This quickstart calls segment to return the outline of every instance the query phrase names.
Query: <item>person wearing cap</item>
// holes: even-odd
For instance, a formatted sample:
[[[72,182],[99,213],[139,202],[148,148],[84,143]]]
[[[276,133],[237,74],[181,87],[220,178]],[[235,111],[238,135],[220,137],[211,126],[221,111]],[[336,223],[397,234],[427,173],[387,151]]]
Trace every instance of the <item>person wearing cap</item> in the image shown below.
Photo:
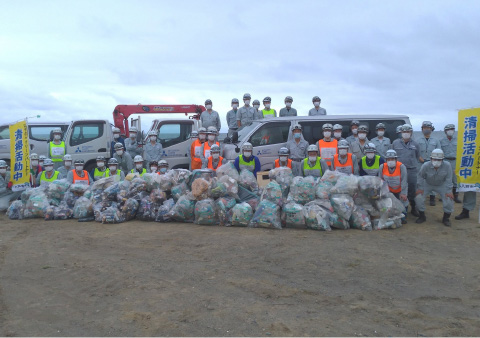
[[[113,157],[114,158],[118,161],[119,169],[123,171],[123,173],[129,173],[133,167],[133,162],[132,158],[129,154],[125,152],[123,147],[121,143],[116,143],[114,147],[115,147],[115,153]]]
[[[142,155],[143,151],[142,144],[138,142],[137,141],[137,128],[133,127],[131,127],[129,131],[129,138],[128,138],[124,140],[125,148],[126,151],[132,158],[138,155]]]
[[[312,99],[312,102],[314,106],[314,108],[310,109],[308,116],[326,115],[327,113],[325,109],[321,107],[320,106],[321,100],[318,96],[314,96]]]
[[[163,148],[161,143],[157,141],[157,132],[153,130],[151,130],[148,134],[148,140],[144,148],[144,153],[145,159],[148,163],[155,160],[158,161],[161,159],[162,155]],[[133,164],[128,170],[127,173],[133,168]]]
[[[124,149],[125,149],[125,142],[124,138],[120,136],[120,129],[116,127],[115,126],[112,130],[113,136],[113,141],[111,141],[111,148],[110,146],[111,153],[110,157],[113,157],[115,144],[117,143],[121,143],[122,144]]]
[[[147,171],[144,167],[143,165],[144,161],[142,156],[137,154],[133,160],[134,164],[134,168],[129,172],[133,173],[137,173],[141,176],[148,172]]]
[[[301,125],[296,125],[292,127],[292,138],[286,143],[286,147],[289,151],[290,155],[290,159],[292,160],[292,171],[294,176],[302,176],[302,163],[304,159],[308,156],[307,149],[309,145],[307,141],[303,138]]]
[[[319,155],[318,146],[312,144],[307,147],[307,157],[303,160],[302,167],[302,176],[305,177],[309,176],[318,177],[322,177],[323,175],[329,168],[325,160],[318,156]]]
[[[385,137],[385,132],[386,128],[384,123],[378,123],[375,128],[377,136],[371,139],[370,142],[374,144],[375,145],[377,154],[384,158],[386,154],[386,151],[390,148],[391,142],[391,140],[387,137]]]
[[[261,110],[260,109],[260,101],[256,99],[255,98],[252,105],[255,113],[254,114],[254,120],[261,119],[265,118],[264,117]]]
[[[107,177],[108,170],[106,164],[106,158],[103,156],[97,156],[96,161],[96,168],[92,169],[89,176],[93,177],[94,181]]]
[[[158,169],[157,174],[160,175],[165,175],[167,173],[169,166],[168,162],[165,160],[163,159],[159,161],[158,166],[159,166]]]
[[[228,161],[221,156],[220,155],[220,149],[219,145],[215,144],[213,144],[210,148],[210,155],[207,159],[203,164],[202,168],[205,169],[210,169],[214,171],[220,166],[227,163]]]
[[[399,160],[407,169],[408,191],[408,197],[411,207],[411,214],[416,217],[420,217],[416,208],[415,195],[417,183],[417,173],[418,175],[417,166],[420,155],[418,143],[412,139],[413,130],[411,125],[406,124],[402,126],[402,139],[397,139],[392,142],[391,148],[396,151]]]
[[[378,172],[381,165],[385,162],[383,157],[376,154],[376,145],[371,142],[366,144],[364,148],[365,156],[362,157],[359,163],[359,172],[360,176],[378,176]]]
[[[156,161],[152,161],[148,164],[149,166],[149,173],[157,173],[158,171],[158,162]]]
[[[401,162],[397,160],[398,157],[396,151],[389,149],[385,155],[386,163],[381,164],[378,172],[378,176],[386,182],[388,186],[390,192],[406,207],[408,207],[408,179],[407,168]],[[403,213],[402,224],[406,224],[406,208]]]
[[[342,140],[338,142],[338,154],[335,154],[333,159],[331,169],[339,172],[347,174],[353,174],[358,176],[359,172],[359,167],[357,159],[355,155],[349,152],[349,145],[346,140]]]
[[[457,138],[455,135],[455,124],[447,124],[444,128],[445,137],[440,140],[440,147],[444,153],[446,163],[449,162],[452,168],[453,172],[452,179],[453,185],[454,203],[463,203],[458,199],[457,184],[456,166],[457,144]]]
[[[419,211],[419,216],[415,222],[419,224],[426,221],[425,210],[425,198],[433,192],[437,193],[442,197],[443,209],[444,212],[442,222],[446,226],[452,226],[449,218],[453,210],[453,199],[454,197],[452,191],[453,186],[452,179],[452,169],[450,163],[444,161],[444,152],[440,149],[434,149],[430,155],[430,160],[423,163],[418,175],[418,184],[416,193],[418,202],[417,207]]]
[[[71,171],[73,168],[72,163],[73,165],[72,156],[68,154],[65,154],[63,158],[63,166],[62,166],[59,168],[58,169],[59,173],[61,174],[63,178],[66,178],[69,171]]]
[[[342,136],[343,129],[342,125],[338,124],[334,124],[333,127],[333,138],[338,141],[337,142],[344,139]]]
[[[36,177],[43,171],[43,167],[39,164],[39,158],[38,154],[34,153],[33,152],[30,156],[30,167],[31,165],[30,172],[30,183],[31,187],[36,187]]]
[[[242,154],[237,157],[234,162],[235,167],[239,173],[244,169],[251,171],[256,178],[258,173],[261,169],[261,165],[258,157],[253,155],[253,147],[251,143],[245,142],[242,146]]]
[[[316,144],[318,148],[320,156],[323,160],[325,160],[330,168],[332,164],[333,157],[337,152],[338,141],[334,138],[332,138],[332,134],[333,128],[332,124],[328,123],[322,125],[323,139],[320,139]]]
[[[44,166],[44,160],[48,158],[44,155],[40,155],[39,158],[39,160],[38,165],[43,168]]]
[[[430,156],[433,150],[441,148],[439,140],[430,136],[435,129],[431,121],[423,121],[421,128],[423,136],[415,139],[419,145],[420,156],[418,165],[417,166],[417,170],[419,171],[424,163],[430,161]],[[435,195],[431,193],[430,198],[430,205],[435,207]]]
[[[62,130],[59,128],[54,128],[52,132],[53,136],[53,140],[48,143],[49,147],[48,152],[50,158],[54,164],[54,169],[56,170],[61,166],[63,157],[66,153],[66,148],[65,143],[62,139]]]
[[[207,128],[207,141],[203,143],[200,149],[200,158],[202,163],[202,167],[206,165],[208,160],[208,157],[210,157],[210,150],[213,145],[221,146],[218,144],[220,143],[215,141],[216,138],[218,133],[216,128],[212,126],[212,127]]]
[[[36,179],[37,185],[38,186],[39,186],[43,183],[49,183],[54,181],[58,179],[62,179],[63,177],[58,171],[54,170],[54,163],[52,159],[46,159],[44,162],[44,169],[46,169],[39,174],[38,175]]]
[[[346,139],[348,143],[351,143],[358,139],[358,134],[357,136],[359,125],[360,127],[360,122],[357,120],[353,120],[350,125],[351,136],[350,134]]]
[[[89,185],[93,183],[94,181],[86,170],[84,170],[84,166],[85,162],[81,159],[78,159],[74,161],[74,169],[68,172],[67,177],[67,181],[71,184],[82,184]]]
[[[237,113],[237,125],[239,129],[243,128],[251,124],[252,122],[255,118],[255,112],[254,108],[251,106],[250,107],[251,95],[247,93],[245,93],[243,97],[244,105],[244,106],[239,109]]]
[[[297,116],[297,111],[296,109],[291,107],[292,103],[293,103],[293,99],[291,96],[287,96],[284,101],[285,103],[285,107],[279,110],[279,117],[293,116]]]
[[[277,113],[274,108],[273,110],[271,107],[271,98],[267,96],[267,97],[264,98],[263,103],[263,104],[265,108],[261,111],[262,113],[262,117],[264,118],[268,118],[277,117]]]
[[[209,98],[205,101],[205,105],[206,111],[202,112],[200,119],[203,127],[204,127],[208,129],[211,125],[219,130],[221,129],[221,121],[218,112],[212,109],[212,102]]]
[[[289,152],[288,148],[284,147],[283,147],[279,149],[278,154],[279,158],[275,160],[274,164],[274,168],[285,167],[292,169],[292,161],[293,160],[289,159]]]
[[[120,170],[119,169],[119,163],[117,159],[115,158],[110,158],[108,162],[108,167],[106,175],[106,177],[115,176],[119,177],[119,180],[122,181],[125,179],[125,173]]]
[[[190,170],[201,169],[202,167],[202,162],[201,158],[203,143],[206,142],[207,134],[207,129],[201,126],[198,130],[198,139],[197,139],[193,142],[192,142],[190,150],[191,157]]]
[[[402,139],[402,129],[403,125],[400,125],[396,127],[396,131],[397,139]]]
[[[350,152],[355,155],[358,160],[360,161],[363,156],[365,156],[364,148],[369,142],[368,138],[367,137],[368,131],[368,127],[365,125],[360,125],[357,130],[357,137],[355,140],[350,143]]]
[[[233,135],[233,132],[238,130],[237,117],[238,109],[239,105],[239,101],[236,97],[231,100],[231,105],[232,109],[231,110],[227,112],[226,118],[228,127],[228,133],[227,135],[230,139]]]

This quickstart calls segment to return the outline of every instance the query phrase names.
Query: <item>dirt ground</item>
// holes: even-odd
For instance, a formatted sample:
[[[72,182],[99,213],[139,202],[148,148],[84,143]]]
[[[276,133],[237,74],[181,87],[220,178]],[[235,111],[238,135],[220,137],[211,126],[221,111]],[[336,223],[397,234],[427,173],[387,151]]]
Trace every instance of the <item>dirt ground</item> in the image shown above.
[[[408,336],[423,335],[446,336],[480,335],[480,228],[477,209],[469,221],[453,221],[453,228],[447,228],[440,223],[442,212],[438,202],[436,207],[427,207],[428,224],[416,225],[412,216],[408,218],[409,223],[401,229],[369,232],[355,230],[326,232],[287,229],[279,230],[197,226],[193,224],[130,222],[114,225],[104,225],[93,222],[27,220],[11,221],[3,214],[0,218],[0,335],[11,336],[277,336]],[[462,206],[457,204],[455,214],[460,212]]]

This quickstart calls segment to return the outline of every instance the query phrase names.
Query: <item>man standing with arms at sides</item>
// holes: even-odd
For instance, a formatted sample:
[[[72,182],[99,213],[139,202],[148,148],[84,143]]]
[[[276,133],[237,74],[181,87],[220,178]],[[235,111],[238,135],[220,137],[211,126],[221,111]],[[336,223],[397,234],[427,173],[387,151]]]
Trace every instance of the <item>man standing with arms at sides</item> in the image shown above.
[[[259,109],[260,107],[260,101],[258,100],[254,100],[253,103],[253,107],[255,112],[254,116],[254,120],[259,119],[263,119],[264,117],[261,110]]]
[[[453,172],[452,179],[453,185],[454,203],[462,203],[458,197],[457,187],[456,164],[457,140],[455,136],[455,124],[447,124],[444,128],[444,130],[446,137],[441,139],[440,142],[441,149],[443,150],[446,161],[450,163]]]
[[[302,138],[302,127],[299,125],[295,125],[292,129],[293,138],[287,142],[286,147],[289,151],[292,162],[292,171],[294,176],[302,176],[302,170],[303,160],[308,156],[307,149],[309,145],[307,141]]]
[[[369,141],[367,137],[368,131],[368,129],[366,125],[360,125],[358,128],[358,136],[356,140],[350,143],[350,152],[355,155],[358,161],[360,161],[363,156],[365,156],[365,152],[364,150],[365,146],[369,143]]]
[[[418,172],[419,172],[423,164],[430,161],[430,155],[434,149],[440,149],[440,142],[435,138],[431,137],[431,134],[435,129],[433,125],[430,121],[424,121],[421,127],[423,136],[417,139],[416,140],[419,145],[420,156],[419,161],[417,168]],[[435,195],[431,193],[430,197],[430,206],[435,206]]]
[[[270,118],[278,116],[275,110],[271,108],[271,98],[269,97],[265,97],[263,101],[263,102],[265,109],[262,110],[262,114],[263,118]]]
[[[357,132],[358,134],[358,128],[360,124],[360,122],[356,120],[353,120],[350,125],[350,129],[352,134],[346,138],[346,139],[348,143],[351,143],[358,139]]]
[[[221,128],[221,123],[220,118],[218,112],[213,110],[212,107],[212,101],[208,98],[205,102],[206,111],[202,112],[200,119],[202,123],[202,126],[208,129],[208,127],[212,126],[218,129],[219,131]]]
[[[386,152],[390,147],[391,143],[390,139],[384,136],[386,127],[383,123],[378,123],[376,126],[376,131],[377,137],[373,138],[370,142],[374,144],[375,145],[377,154],[384,158],[385,158]]]
[[[291,96],[287,96],[284,101],[286,106],[279,111],[279,117],[292,116],[297,116],[297,111],[296,109],[291,107],[292,103],[293,103],[293,99]]]
[[[238,110],[237,115],[237,125],[240,130],[246,126],[250,125],[255,118],[255,112],[254,108],[250,106],[251,96],[249,93],[245,93],[243,97],[243,100],[245,105]]]
[[[61,165],[63,156],[66,154],[66,149],[64,141],[62,139],[62,130],[59,128],[54,128],[52,134],[53,132],[53,141],[49,141],[49,151],[48,153],[50,158],[54,164],[54,169],[57,170]]]
[[[233,132],[238,130],[237,117],[238,110],[239,104],[239,100],[235,98],[231,99],[231,104],[232,110],[228,111],[226,116],[228,128],[228,133],[227,137],[232,138]]]
[[[323,134],[324,138],[317,142],[317,145],[321,159],[326,161],[327,165],[331,168],[333,158],[337,151],[338,143],[336,139],[332,138],[332,134],[333,126],[329,123],[327,123],[322,126]]]
[[[143,151],[142,147],[140,147],[137,141],[137,130],[135,127],[131,127],[129,131],[129,138],[128,138],[124,140],[125,148],[126,152],[129,153],[132,158],[133,158],[138,155],[140,155],[141,156]]]
[[[321,107],[320,106],[321,99],[317,96],[313,96],[312,100],[314,107],[315,108],[310,109],[308,116],[326,115],[327,114],[325,109]]]

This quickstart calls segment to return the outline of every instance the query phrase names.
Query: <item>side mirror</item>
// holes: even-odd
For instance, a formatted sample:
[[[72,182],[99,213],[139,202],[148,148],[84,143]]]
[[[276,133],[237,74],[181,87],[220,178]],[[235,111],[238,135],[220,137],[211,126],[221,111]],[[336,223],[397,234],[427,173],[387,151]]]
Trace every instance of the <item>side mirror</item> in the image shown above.
[[[232,143],[234,143],[234,144],[238,143],[238,133],[237,131],[233,131],[232,136]]]
[[[224,140],[223,142],[226,144],[231,143],[231,139],[227,136]]]
[[[240,148],[237,146],[236,145],[235,152],[238,153],[240,152]]]

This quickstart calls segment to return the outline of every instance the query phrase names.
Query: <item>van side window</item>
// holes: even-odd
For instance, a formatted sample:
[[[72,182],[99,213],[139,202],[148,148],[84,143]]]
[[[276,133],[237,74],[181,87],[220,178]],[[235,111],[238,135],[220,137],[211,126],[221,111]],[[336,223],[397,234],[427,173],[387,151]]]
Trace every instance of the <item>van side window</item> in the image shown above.
[[[93,140],[103,136],[104,130],[104,123],[99,122],[97,123],[81,123],[77,124],[73,127],[73,131],[71,135],[70,141],[70,145],[73,146],[79,145]]]
[[[34,140],[41,141],[46,141],[50,139],[50,134],[53,129],[56,128],[60,127],[59,125],[41,126],[30,125],[29,128],[29,137]]]
[[[255,147],[266,145],[269,145],[287,142],[290,131],[290,122],[284,122],[286,123],[278,122],[280,123],[273,122],[275,123],[266,123],[254,133],[251,137],[249,141]]]
[[[162,147],[169,147],[184,141],[188,140],[192,130],[192,123],[167,123],[160,126],[158,134],[158,141],[162,143]]]
[[[9,129],[9,125],[5,126],[0,127],[0,139],[8,139],[10,138]]]
[[[311,121],[307,122],[299,122],[302,127],[302,133],[305,140],[310,144],[315,144],[318,140],[323,138],[322,126],[326,123],[330,123],[329,122],[321,121]]]

